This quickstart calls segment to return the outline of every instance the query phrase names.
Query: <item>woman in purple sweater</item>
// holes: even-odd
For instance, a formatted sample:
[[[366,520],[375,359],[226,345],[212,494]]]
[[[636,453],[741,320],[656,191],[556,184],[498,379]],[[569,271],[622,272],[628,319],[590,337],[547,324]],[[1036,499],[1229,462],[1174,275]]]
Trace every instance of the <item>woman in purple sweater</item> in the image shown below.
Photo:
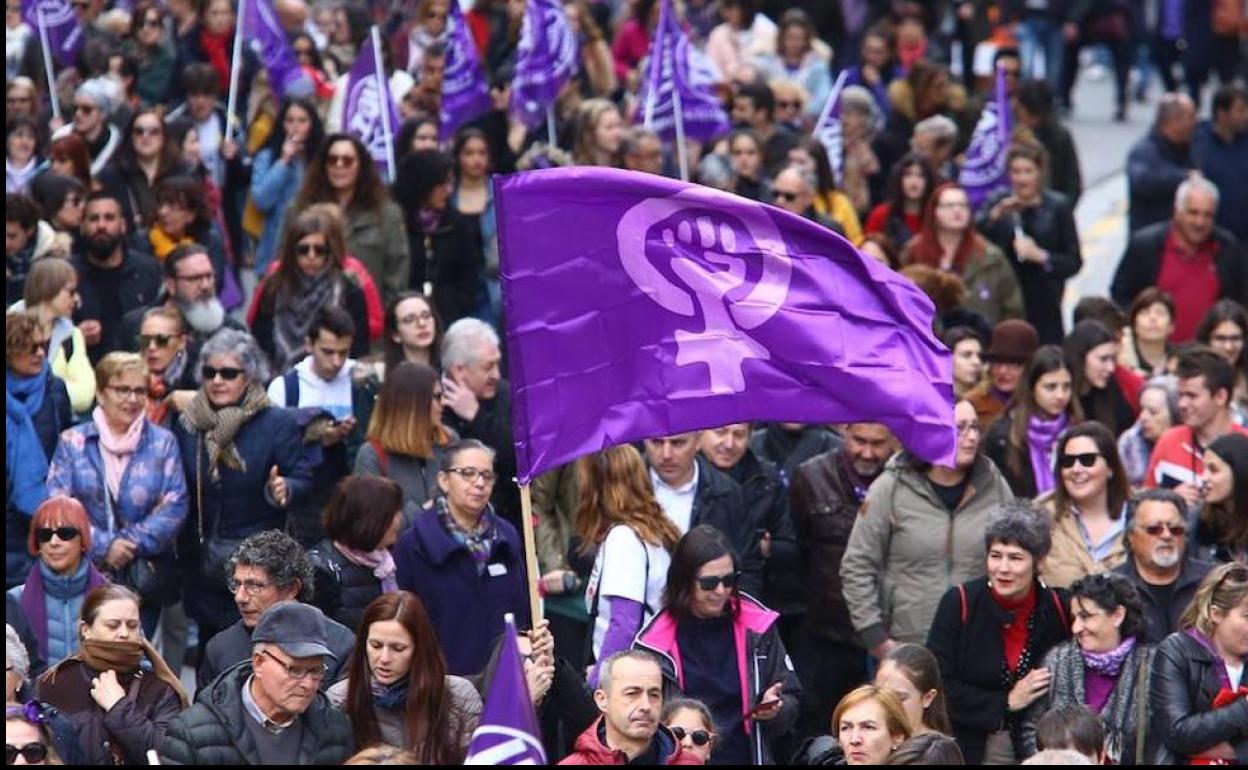
[[[1072,629],[1072,638],[1054,647],[1046,656],[1044,665],[1052,675],[1048,695],[1035,702],[1025,713],[1021,732],[1023,757],[1036,753],[1036,726],[1041,717],[1051,709],[1074,705],[1085,706],[1099,717],[1105,729],[1103,748],[1106,764],[1153,764],[1157,746],[1145,729],[1145,738],[1140,740],[1141,718],[1148,719],[1149,678],[1154,648],[1144,643],[1141,635],[1146,624],[1142,601],[1134,584],[1122,575],[1102,573],[1082,578],[1069,588]]]

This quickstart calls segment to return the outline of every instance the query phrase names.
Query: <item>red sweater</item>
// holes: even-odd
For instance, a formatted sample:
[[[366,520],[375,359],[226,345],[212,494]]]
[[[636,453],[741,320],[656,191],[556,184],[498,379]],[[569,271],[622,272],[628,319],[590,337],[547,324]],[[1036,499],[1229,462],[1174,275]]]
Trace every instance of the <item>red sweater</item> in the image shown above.
[[[1034,589],[1029,591],[1025,597],[1013,600],[1002,597],[994,590],[990,592],[994,602],[1003,609],[1013,614],[1015,620],[1003,626],[1002,630],[1007,667],[1012,672],[1017,670],[1028,639],[1028,622],[1036,607],[1037,595]]]

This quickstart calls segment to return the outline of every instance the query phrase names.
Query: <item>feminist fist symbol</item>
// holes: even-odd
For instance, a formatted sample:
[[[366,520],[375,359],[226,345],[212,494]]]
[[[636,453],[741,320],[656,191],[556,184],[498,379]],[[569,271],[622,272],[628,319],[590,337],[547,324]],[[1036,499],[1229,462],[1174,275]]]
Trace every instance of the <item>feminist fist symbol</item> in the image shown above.
[[[738,393],[745,390],[743,366],[746,359],[768,360],[770,351],[746,332],[761,325],[779,310],[788,294],[792,265],[778,230],[760,207],[741,208],[739,203],[727,204],[724,194],[708,190],[687,190],[667,198],[650,198],[634,206],[622,217],[617,228],[617,242],[623,267],[637,286],[665,310],[684,316],[696,316],[695,301],[700,309],[705,327],[700,331],[676,330],[677,366],[704,363],[708,369],[712,394]],[[675,285],[646,257],[650,227],[661,223],[661,248],[652,250],[670,259],[671,270],[688,288]],[[750,238],[741,238],[741,230],[729,222],[714,223],[706,211],[725,209],[732,204],[734,218]],[[750,267],[762,261],[762,269],[756,282],[744,297],[733,299],[749,283]],[[689,211],[683,218],[674,216]]]

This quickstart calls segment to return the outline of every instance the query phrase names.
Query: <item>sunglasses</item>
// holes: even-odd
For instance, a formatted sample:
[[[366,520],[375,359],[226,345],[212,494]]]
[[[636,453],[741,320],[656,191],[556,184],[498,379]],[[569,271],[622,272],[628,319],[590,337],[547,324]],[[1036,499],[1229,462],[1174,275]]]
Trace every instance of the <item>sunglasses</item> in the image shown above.
[[[675,738],[681,742],[688,734],[695,746],[701,747],[707,745],[712,738],[712,734],[706,730],[695,730],[689,733],[682,726],[674,726],[670,728]]]
[[[1061,455],[1059,462],[1062,469],[1072,469],[1077,463],[1086,468],[1091,468],[1095,466],[1097,461],[1102,455],[1095,452],[1088,452],[1090,453],[1068,454]]]
[[[776,201],[784,201],[795,202],[798,198],[800,194],[796,193],[776,190],[774,194]]]
[[[244,374],[244,370],[240,368],[230,367],[226,367],[218,368],[206,365],[201,368],[202,379],[205,383],[215,379],[219,376],[223,381],[234,381]]]
[[[141,334],[136,338],[140,349],[145,349],[154,343],[158,348],[162,349],[166,348],[176,339],[180,338],[182,335],[148,334]]]
[[[21,755],[27,764],[40,764],[47,758],[48,752],[47,746],[41,743],[31,743],[18,746],[6,743],[6,765],[11,765],[15,764],[17,757]]]
[[[94,105],[82,104],[74,105],[74,110],[79,113],[86,114],[90,114],[98,109]]]
[[[1168,531],[1176,537],[1181,537],[1185,535],[1187,531],[1187,527],[1182,524],[1174,525],[1164,523],[1142,527],[1147,534],[1153,537],[1160,537],[1164,531]]]
[[[735,587],[740,576],[740,572],[734,572],[723,575],[700,577],[695,578],[698,587],[705,591],[714,591],[722,583],[725,589],[731,589]]]
[[[133,130],[134,135],[139,136],[156,136],[160,135],[164,132],[160,127],[148,126],[135,126]]]
[[[163,21],[158,18],[150,18],[143,20],[141,26],[145,28],[159,28],[163,26]]]
[[[350,168],[356,165],[358,159],[353,155],[327,155],[327,165],[334,167]]]
[[[329,250],[327,246],[319,244],[305,244],[301,243],[296,245],[296,255],[302,257],[312,255],[319,257],[324,257],[329,254]]]
[[[80,534],[80,530],[74,527],[63,526],[52,528],[40,528],[36,529],[36,538],[39,543],[43,544],[50,543],[54,535],[62,541],[70,541],[76,539]]]
[[[31,356],[46,355],[48,352],[50,344],[50,339],[48,340],[37,340],[32,342],[27,352]]]

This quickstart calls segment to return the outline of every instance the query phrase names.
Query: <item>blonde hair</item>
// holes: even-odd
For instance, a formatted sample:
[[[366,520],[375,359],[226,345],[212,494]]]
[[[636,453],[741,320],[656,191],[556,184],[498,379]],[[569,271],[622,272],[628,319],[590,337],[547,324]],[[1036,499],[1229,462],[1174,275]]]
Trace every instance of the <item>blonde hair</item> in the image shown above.
[[[1232,562],[1220,565],[1209,572],[1201,583],[1192,600],[1180,618],[1179,627],[1184,630],[1194,628],[1207,636],[1212,636],[1214,629],[1212,614],[1215,609],[1224,615],[1236,607],[1248,600],[1248,566],[1238,562]]]
[[[76,276],[75,268],[69,261],[58,257],[47,257],[33,261],[27,277],[24,292],[26,310],[32,311],[38,306],[55,298]]]
[[[612,110],[619,114],[619,108],[610,100],[603,98],[592,98],[581,103],[577,110],[575,118],[576,134],[577,138],[573,154],[573,161],[579,165],[595,165],[598,152],[596,144],[596,129],[603,117]]]
[[[130,372],[139,372],[144,379],[148,378],[149,370],[142,356],[136,353],[119,351],[114,351],[104,356],[96,366],[95,373],[97,388],[107,387],[113,379]]]
[[[911,728],[900,699],[893,691],[873,684],[866,684],[858,687],[843,697],[834,710],[832,717],[831,728],[833,737],[839,736],[839,724],[845,712],[854,707],[870,701],[878,703],[884,711],[886,726],[890,737],[900,736],[902,741],[910,739],[912,733]]]

